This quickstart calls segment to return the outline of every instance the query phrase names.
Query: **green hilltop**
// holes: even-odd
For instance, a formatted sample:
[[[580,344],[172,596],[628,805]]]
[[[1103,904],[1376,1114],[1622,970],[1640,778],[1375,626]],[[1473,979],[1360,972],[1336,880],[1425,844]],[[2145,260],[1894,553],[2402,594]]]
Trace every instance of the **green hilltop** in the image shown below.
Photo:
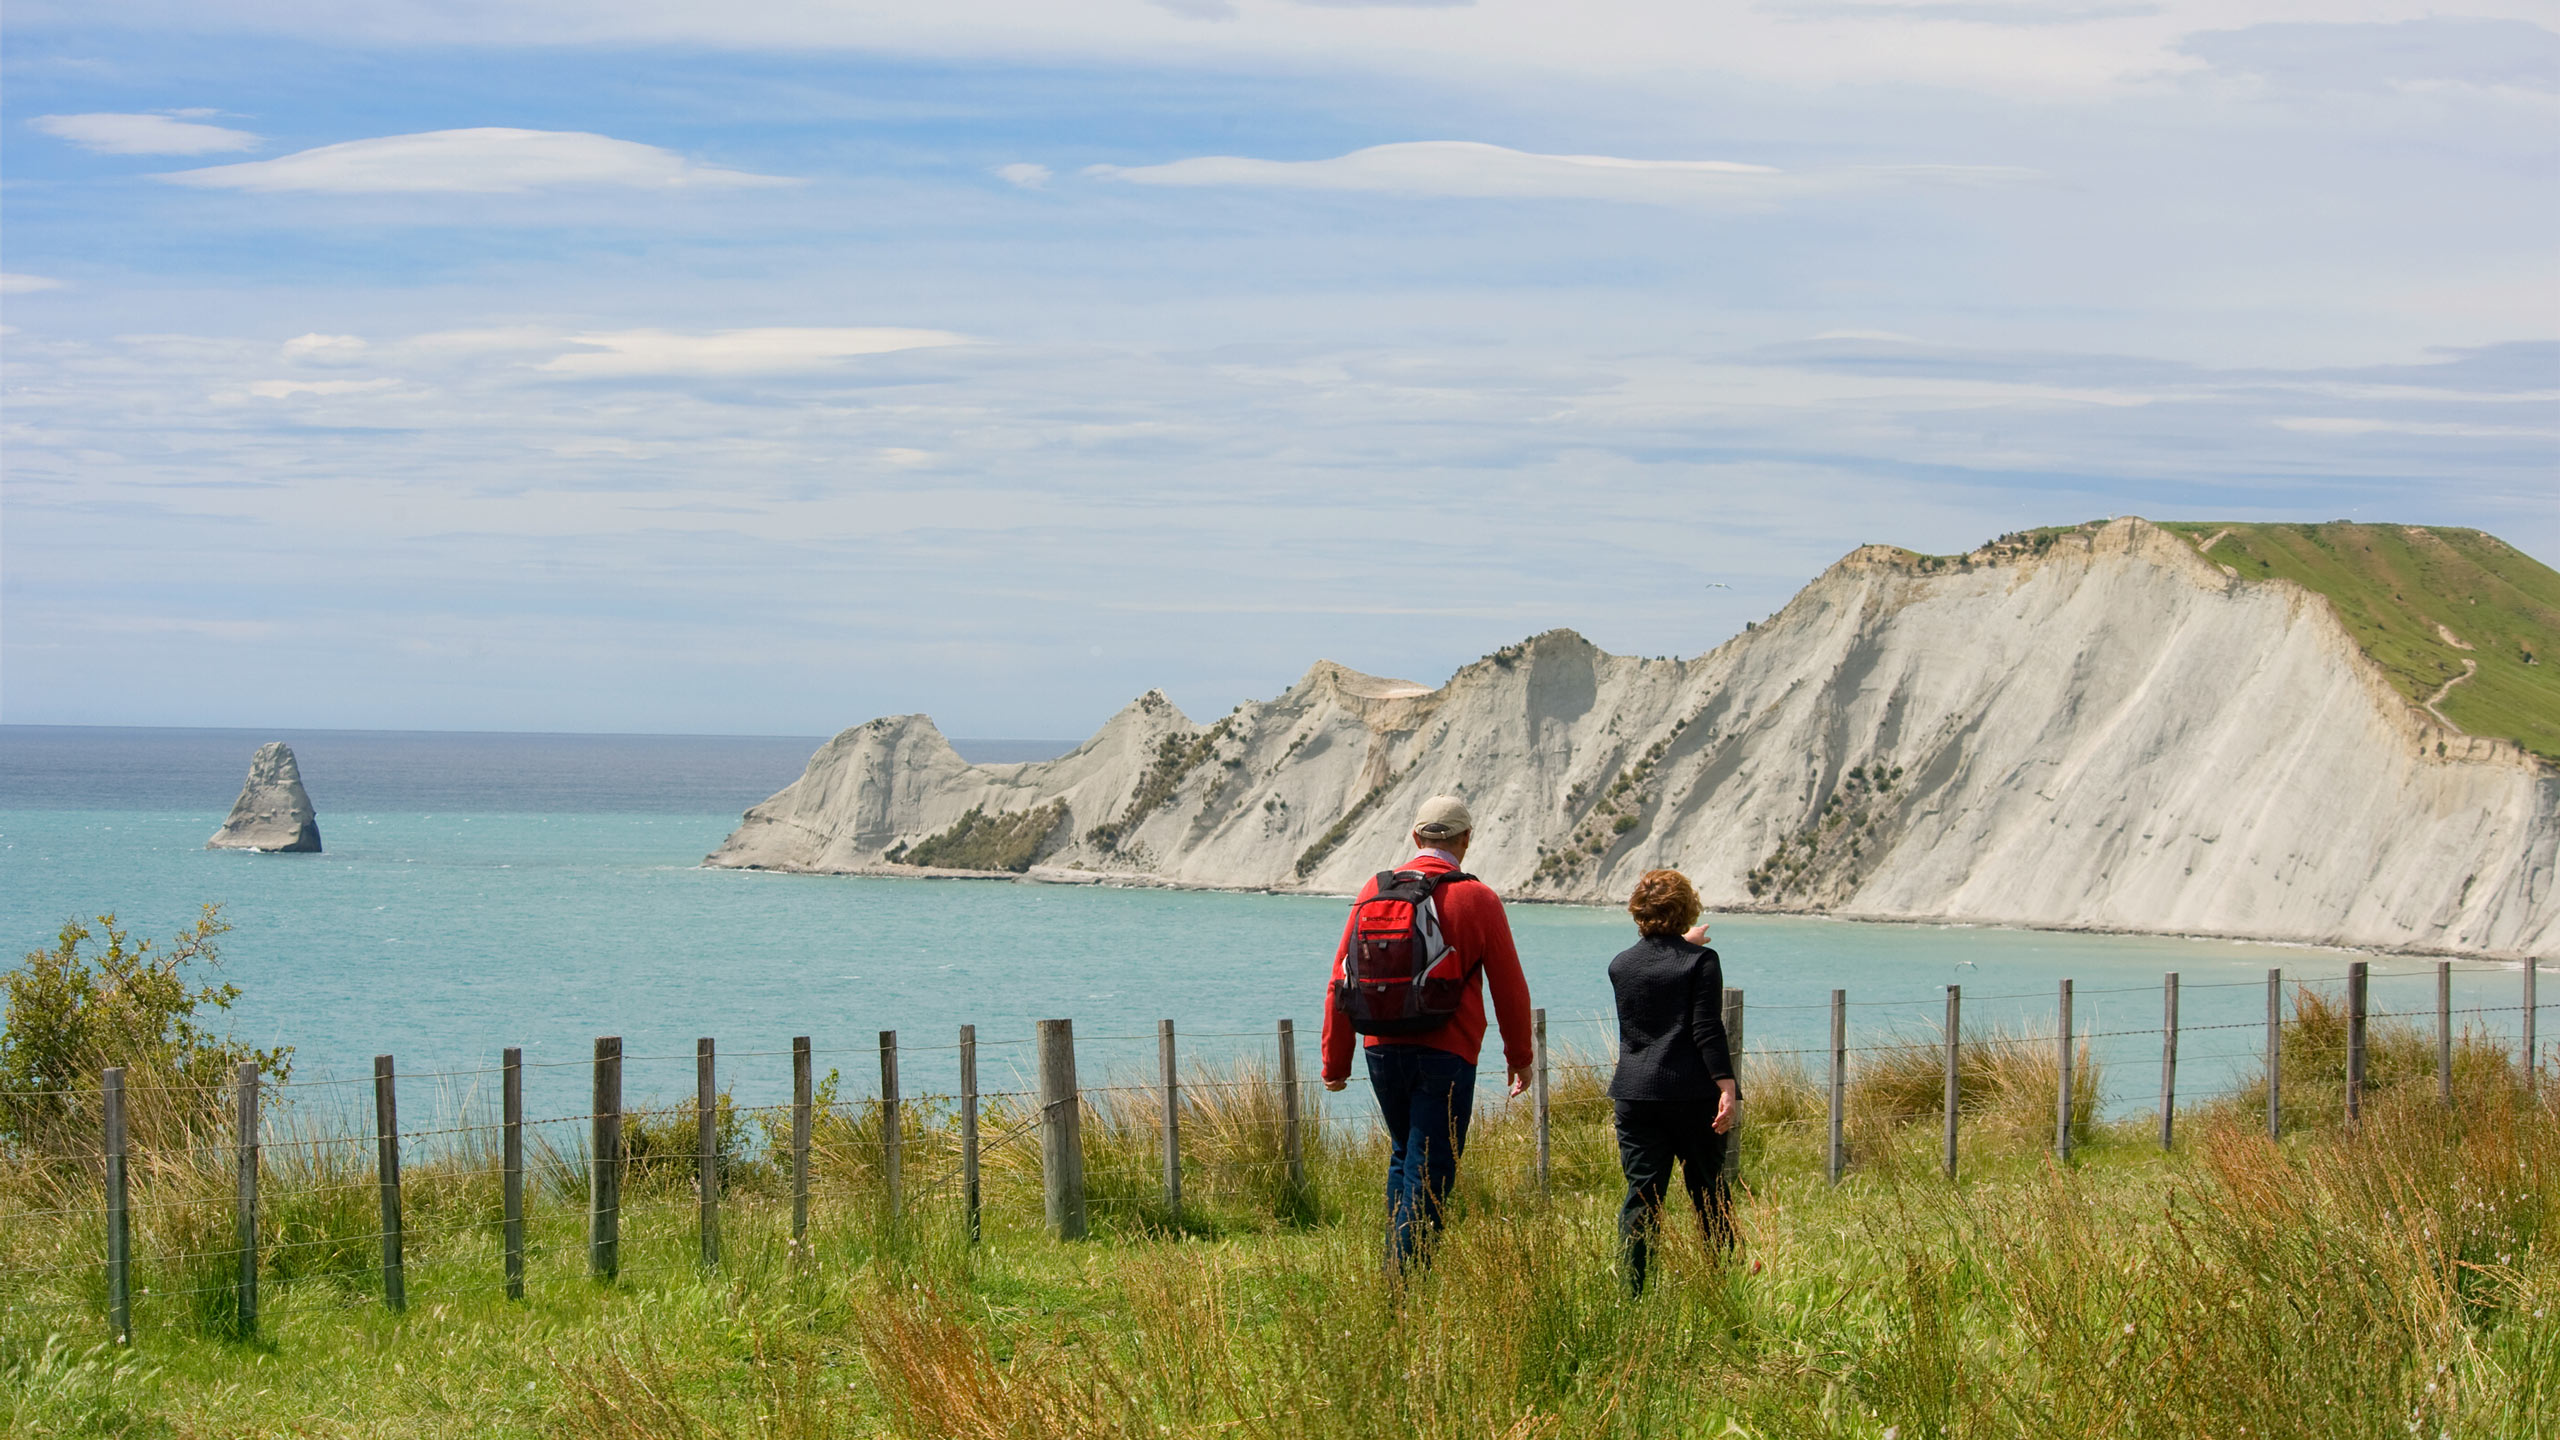
[[[2560,645],[2560,574],[2486,532],[2468,528],[2359,523],[2343,520],[2320,523],[2153,521],[2245,580],[2287,579],[2327,598],[2363,652],[2380,666],[2396,689],[2422,708],[2434,699],[2441,716],[2471,735],[2514,741],[2547,762],[2560,763]],[[2060,536],[2097,530],[2107,521],[2012,531],[1961,557],[1905,553],[1923,571],[2040,555]]]
[[[2206,557],[2251,580],[2287,579],[2328,598],[2363,651],[2383,669],[2396,689],[2422,706],[2457,679],[2436,705],[2443,717],[2473,735],[2513,740],[2545,760],[2560,761],[2560,639],[2560,574],[2486,532],[2466,528],[2354,523],[2275,524],[2175,521],[2156,524],[2199,545]],[[2464,678],[2465,661],[2476,662],[2476,673]]]

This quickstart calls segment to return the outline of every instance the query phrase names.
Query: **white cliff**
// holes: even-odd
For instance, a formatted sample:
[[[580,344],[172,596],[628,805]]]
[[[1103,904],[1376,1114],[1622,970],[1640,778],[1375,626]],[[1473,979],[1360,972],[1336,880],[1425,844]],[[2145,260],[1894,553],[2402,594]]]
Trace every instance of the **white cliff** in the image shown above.
[[[207,841],[207,849],[242,849],[269,852],[319,853],[322,848],[315,812],[301,779],[292,750],[281,742],[268,742],[254,753],[244,786],[222,827]]]
[[[1143,883],[1342,892],[1397,858],[1413,804],[1440,790],[1464,795],[1479,820],[1468,868],[1513,897],[1615,903],[1654,866],[1683,869],[1716,909],[1818,910],[1842,916],[2190,933],[2485,954],[2560,954],[2560,774],[2513,743],[2463,735],[2393,689],[2320,596],[2283,581],[2239,580],[2167,530],[2125,519],[2006,553],[1941,562],[1870,546],[1837,563],[1770,621],[1691,661],[1614,657],[1568,631],[1548,632],[1469,665],[1438,690],[1320,663],[1285,694],[1196,726],[1156,692],[1140,698],[1070,756],[1037,764],[969,766],[922,715],[879,720],[836,736],[792,786],[751,811],[708,864],[807,871],[919,873],[903,861]]]

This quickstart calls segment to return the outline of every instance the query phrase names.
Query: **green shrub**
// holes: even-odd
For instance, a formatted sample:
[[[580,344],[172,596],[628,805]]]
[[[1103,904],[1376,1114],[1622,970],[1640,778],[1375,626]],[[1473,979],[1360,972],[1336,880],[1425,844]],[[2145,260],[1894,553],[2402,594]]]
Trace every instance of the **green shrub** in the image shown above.
[[[0,1038],[0,1140],[26,1152],[58,1155],[93,1149],[95,1117],[73,1092],[94,1089],[104,1068],[123,1065],[136,1094],[129,1125],[137,1147],[178,1142],[220,1120],[228,1100],[223,1088],[237,1062],[254,1061],[274,1081],[289,1075],[290,1046],[260,1051],[217,1036],[199,1022],[200,1012],[226,1010],[240,993],[236,986],[193,983],[190,966],[218,966],[217,938],[230,928],[212,903],[164,948],[147,939],[133,945],[112,914],[98,916],[95,930],[76,920],[64,923],[53,949],[32,951],[5,978],[8,1017]]]
[[[893,856],[894,863],[945,868],[1024,872],[1049,848],[1066,818],[1067,808],[1062,800],[1015,814],[988,815],[975,806],[949,829]]]

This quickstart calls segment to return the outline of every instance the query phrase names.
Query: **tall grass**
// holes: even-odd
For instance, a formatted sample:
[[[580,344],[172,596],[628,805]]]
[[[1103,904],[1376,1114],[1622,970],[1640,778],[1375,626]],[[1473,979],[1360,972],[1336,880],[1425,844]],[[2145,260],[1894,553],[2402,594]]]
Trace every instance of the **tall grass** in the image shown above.
[[[419,1433],[566,1437],[1617,1436],[2550,1436],[2560,1404],[2560,1116],[2485,1042],[2458,1052],[2456,1107],[2435,1103],[2431,1037],[2378,1021],[2365,1121],[2352,1133],[2317,1109],[2329,1012],[2299,1001],[2287,1045],[2287,1087],[2303,1092],[2303,1129],[2270,1145],[2249,1084],[2194,1109],[2177,1155],[2086,1114],[2083,1163],[2052,1162],[2053,1045],[1989,1033],[1959,1049],[1970,1147],[1962,1186],[1934,1173],[1943,1055],[1918,1041],[1852,1062],[1850,1181],[1825,1186],[1817,1155],[1825,1097],[1803,1071],[1751,1064],[1736,1255],[1710,1254],[1692,1226],[1667,1226],[1646,1296],[1630,1301],[1616,1272],[1617,1169],[1601,1064],[1569,1059],[1555,1069],[1551,1191],[1532,1188],[1529,1106],[1483,1096],[1452,1228],[1431,1269],[1395,1281],[1379,1266],[1381,1141],[1373,1127],[1307,1122],[1304,1186],[1288,1183],[1275,1086],[1259,1066],[1194,1071],[1184,1082],[1185,1207],[1178,1218],[1160,1200],[1160,1094],[1149,1084],[1097,1087],[1084,1121],[1094,1243],[1043,1240],[1036,1141],[1019,1096],[986,1107],[987,1243],[972,1250],[956,1227],[956,1115],[936,1103],[904,1107],[904,1216],[887,1221],[877,1102],[830,1102],[818,1118],[813,1245],[789,1245],[786,1154],[766,1112],[724,1114],[723,1266],[698,1270],[690,1239],[695,1124],[689,1107],[629,1117],[624,1278],[606,1287],[583,1277],[583,1153],[555,1150],[532,1198],[534,1297],[519,1309],[495,1297],[496,1168],[485,1132],[419,1148],[406,1165],[411,1311],[384,1316],[370,1138],[291,1110],[272,1121],[262,1197],[267,1308],[256,1344],[220,1343],[235,1265],[226,1135],[137,1165],[140,1352],[93,1351],[62,1337],[101,1331],[94,1188],[83,1177],[0,1167],[0,1204],[66,1213],[0,1233],[0,1268],[62,1268],[44,1283],[0,1280],[0,1429],[13,1433]]]
[[[2512,1102],[2449,1113],[2404,1094],[2378,1102],[2363,1132],[2277,1148],[2247,1126],[2216,1122],[2200,1137],[2193,1170],[2163,1188],[2044,1163],[1972,1189],[1893,1181],[1832,1196],[1776,1184],[1744,1204],[1745,1261],[1721,1264],[1683,1233],[1645,1300],[1625,1301],[1611,1272],[1614,1244],[1604,1205],[1485,1217],[1456,1227],[1432,1271],[1404,1285],[1382,1282],[1361,1246],[1329,1243],[1283,1267],[1254,1250],[1142,1252],[1112,1268],[1092,1319],[1015,1340],[972,1320],[963,1294],[911,1290],[861,1329],[860,1342],[896,1433],[907,1435],[1594,1435],[2271,1436],[2546,1435],[2560,1397],[2560,1268],[2543,1223],[2560,1200],[2560,1135],[2550,1111]]]

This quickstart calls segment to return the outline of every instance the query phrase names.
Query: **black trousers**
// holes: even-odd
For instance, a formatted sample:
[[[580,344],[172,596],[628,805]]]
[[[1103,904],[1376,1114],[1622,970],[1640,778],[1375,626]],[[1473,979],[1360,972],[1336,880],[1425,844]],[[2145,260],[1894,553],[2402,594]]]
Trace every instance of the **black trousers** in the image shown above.
[[[1627,1189],[1619,1223],[1628,1284],[1640,1294],[1645,1282],[1650,1247],[1675,1162],[1710,1247],[1727,1252],[1734,1246],[1728,1194],[1722,1175],[1727,1137],[1712,1130],[1715,1100],[1689,1101],[1614,1101],[1618,1140]]]

